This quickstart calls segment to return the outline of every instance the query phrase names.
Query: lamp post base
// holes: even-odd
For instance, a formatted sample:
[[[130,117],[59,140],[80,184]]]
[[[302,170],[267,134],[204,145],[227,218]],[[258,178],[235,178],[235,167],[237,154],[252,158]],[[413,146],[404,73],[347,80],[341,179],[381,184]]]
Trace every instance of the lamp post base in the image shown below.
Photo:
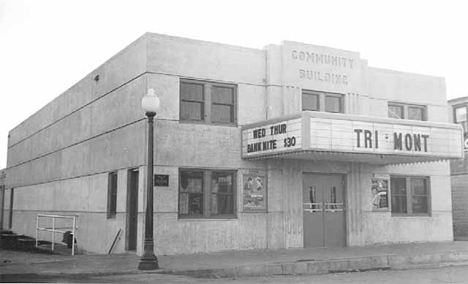
[[[153,244],[153,240],[145,240],[144,247],[144,252],[142,257],[140,260],[138,267],[139,270],[155,270],[159,269],[158,260],[154,253]]]
[[[139,270],[155,270],[159,269],[158,261],[155,255],[153,253],[152,257],[150,254],[149,256],[143,255],[143,256],[140,260],[138,267]]]

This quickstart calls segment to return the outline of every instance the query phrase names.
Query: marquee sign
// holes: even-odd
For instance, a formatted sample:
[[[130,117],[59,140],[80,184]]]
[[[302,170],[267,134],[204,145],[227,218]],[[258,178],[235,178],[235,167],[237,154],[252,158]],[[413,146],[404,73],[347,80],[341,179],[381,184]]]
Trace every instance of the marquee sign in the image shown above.
[[[294,118],[285,119],[245,126],[243,130],[242,151],[243,158],[259,157],[291,152],[314,151],[333,153],[369,154],[382,155],[423,157],[436,158],[463,158],[463,152],[462,129],[456,125],[404,120],[366,117],[351,115],[311,112],[304,112]]]
[[[284,152],[290,150],[295,150],[302,149],[302,121],[300,117],[295,119],[285,120],[281,120],[277,122],[261,125],[247,129],[242,132],[243,137],[242,144],[242,149],[243,157],[255,157],[270,153],[275,153]]]

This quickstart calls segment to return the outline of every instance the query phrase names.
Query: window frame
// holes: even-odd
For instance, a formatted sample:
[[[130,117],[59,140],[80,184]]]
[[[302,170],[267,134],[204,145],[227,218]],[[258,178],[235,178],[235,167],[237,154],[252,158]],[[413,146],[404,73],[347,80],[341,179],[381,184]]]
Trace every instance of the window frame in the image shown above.
[[[306,89],[302,89],[301,96],[301,107],[302,111],[316,111],[320,112],[337,113],[346,113],[344,112],[345,106],[345,98],[344,94],[327,92],[323,92]],[[339,112],[325,111],[326,106],[326,99],[327,97],[338,98],[339,100]],[[317,109],[305,109],[304,102],[304,95],[313,95],[318,97],[317,105]]]
[[[321,96],[319,92],[316,92],[307,90],[303,90],[302,93],[302,98],[301,96],[302,102],[302,111],[320,111],[321,106],[320,102],[320,98]],[[304,109],[304,96],[313,96],[317,97],[317,109]]]
[[[178,209],[177,211],[178,219],[183,220],[192,219],[236,219],[238,210],[237,198],[238,191],[237,184],[238,186],[237,179],[238,174],[237,170],[229,169],[218,169],[196,168],[179,168],[178,193]],[[189,214],[180,214],[181,191],[182,173],[185,172],[202,172],[202,214],[191,215]],[[225,173],[232,174],[232,209],[233,213],[225,214],[211,215],[212,177],[214,173]],[[231,195],[229,194],[221,194],[224,195]]]
[[[468,105],[464,104],[459,104],[461,105],[454,105],[453,108],[453,122],[456,124],[460,124],[467,123],[468,121]],[[456,110],[459,109],[463,109],[464,107],[467,114],[467,119],[464,121],[457,121],[457,117]]]
[[[390,202],[390,210],[392,217],[432,217],[431,194],[432,192],[431,187],[431,180],[429,176],[417,176],[395,175],[390,175],[390,185],[389,187],[391,199]],[[412,205],[413,196],[423,196],[421,195],[413,195],[412,180],[414,179],[424,179],[426,187],[427,209],[427,213],[414,213],[413,210],[413,203]],[[405,179],[406,191],[406,207],[407,211],[406,213],[394,212],[393,209],[393,202],[394,190],[392,187],[392,179],[399,178]]]
[[[107,219],[112,219],[116,217],[117,211],[117,205],[118,185],[118,171],[108,172],[108,183],[107,204]],[[114,175],[115,177],[115,187],[114,189],[113,184],[112,179]]]
[[[422,105],[409,103],[405,103],[392,101],[388,101],[387,106],[387,116],[388,118],[397,119],[402,119],[418,121],[427,121],[428,119],[427,105]],[[399,118],[389,117],[389,108],[390,106],[401,107],[403,111],[402,114],[403,118]],[[418,120],[412,119],[409,118],[409,109],[411,108],[418,108],[422,109],[422,120]]]
[[[392,103],[389,102],[387,106],[387,115],[389,118],[398,119],[405,119],[405,115],[404,106],[402,104],[398,104]],[[389,114],[390,110],[390,106],[397,108],[399,108],[401,109],[401,113],[402,117],[390,117]]]
[[[323,109],[324,107],[324,112],[335,113],[344,113],[344,96],[339,94],[333,93],[324,93],[324,104]],[[327,98],[338,98],[339,100],[339,110],[338,112],[330,111],[326,111],[326,102],[325,102]]]
[[[205,104],[206,98],[206,94],[205,85],[201,83],[197,82],[183,82],[181,81],[179,85],[180,90],[179,99],[179,106],[181,111],[183,102],[196,103],[200,104],[201,108],[200,113],[200,120],[190,119],[183,119],[183,121],[188,121],[195,122],[204,121],[205,115],[205,111],[206,107]],[[202,99],[201,101],[195,100],[186,100],[182,99],[181,87],[183,83],[187,84],[200,85],[202,86]],[[182,113],[180,110],[179,119],[182,120]]]
[[[233,84],[219,82],[198,80],[192,79],[180,78],[179,83],[179,122],[185,123],[206,124],[216,125],[223,126],[237,126],[238,100],[238,90],[237,85]],[[182,119],[181,115],[182,113],[182,102],[181,85],[182,83],[203,85],[203,95],[202,110],[201,114],[202,116],[201,120]],[[213,111],[213,105],[232,105],[231,122],[227,123],[217,122],[213,122],[212,109]],[[212,97],[212,92],[214,87],[227,88],[231,88],[233,92],[232,104],[219,103],[215,103]]]

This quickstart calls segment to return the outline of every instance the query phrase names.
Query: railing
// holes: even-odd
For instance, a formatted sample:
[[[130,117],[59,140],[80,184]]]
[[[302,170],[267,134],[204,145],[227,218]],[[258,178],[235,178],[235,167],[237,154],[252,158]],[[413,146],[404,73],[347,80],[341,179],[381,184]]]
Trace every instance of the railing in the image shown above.
[[[51,249],[54,250],[55,236],[56,233],[61,233],[63,234],[71,230],[72,232],[72,255],[74,255],[75,250],[75,246],[76,228],[77,230],[76,223],[76,219],[79,215],[52,215],[38,214],[36,224],[36,246],[38,246],[38,231],[47,231],[52,233],[52,240]],[[56,227],[56,219],[68,219],[72,220],[72,227]],[[39,227],[39,222],[40,218],[51,218],[52,223],[52,227]]]

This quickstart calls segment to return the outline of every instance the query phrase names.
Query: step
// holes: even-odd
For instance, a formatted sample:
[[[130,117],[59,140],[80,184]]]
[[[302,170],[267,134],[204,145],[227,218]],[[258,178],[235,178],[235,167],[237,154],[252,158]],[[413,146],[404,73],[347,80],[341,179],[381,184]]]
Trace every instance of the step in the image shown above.
[[[34,246],[35,246],[36,242],[36,240],[32,238],[18,238],[17,240],[19,244],[19,245]]]
[[[6,234],[12,234],[14,233],[10,230],[1,229],[0,232],[1,235]]]

